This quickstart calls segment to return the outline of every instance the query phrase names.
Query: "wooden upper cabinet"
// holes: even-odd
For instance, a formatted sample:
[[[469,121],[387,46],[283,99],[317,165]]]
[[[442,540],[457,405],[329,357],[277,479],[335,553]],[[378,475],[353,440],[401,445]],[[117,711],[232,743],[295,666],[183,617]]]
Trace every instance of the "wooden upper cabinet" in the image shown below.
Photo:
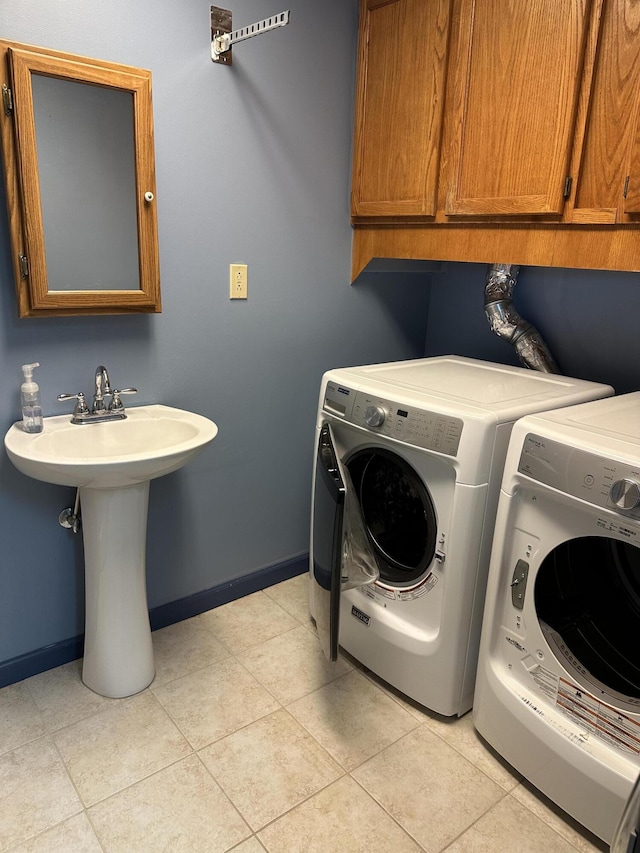
[[[352,188],[352,216],[357,217],[432,217],[436,212],[440,151],[452,0],[360,0],[359,41]]]
[[[351,219],[354,225],[353,273],[355,277],[373,257],[515,263],[525,265],[634,270],[640,267],[640,0],[360,0],[360,13]]]
[[[488,216],[559,215],[563,213],[592,4],[589,0],[459,0],[458,27],[451,51],[451,99],[448,111],[451,124],[448,149],[445,213],[450,216]]]

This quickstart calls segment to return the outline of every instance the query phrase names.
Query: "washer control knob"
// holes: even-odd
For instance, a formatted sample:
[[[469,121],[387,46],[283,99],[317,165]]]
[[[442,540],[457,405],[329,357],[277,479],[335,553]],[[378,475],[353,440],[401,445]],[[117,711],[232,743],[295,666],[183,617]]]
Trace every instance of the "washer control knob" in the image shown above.
[[[370,427],[380,427],[384,422],[386,414],[383,408],[376,406],[368,406],[365,412],[364,417],[366,425]]]
[[[630,510],[634,508],[640,504],[640,485],[635,481],[627,478],[614,482],[610,490],[610,497],[614,504],[621,509]]]

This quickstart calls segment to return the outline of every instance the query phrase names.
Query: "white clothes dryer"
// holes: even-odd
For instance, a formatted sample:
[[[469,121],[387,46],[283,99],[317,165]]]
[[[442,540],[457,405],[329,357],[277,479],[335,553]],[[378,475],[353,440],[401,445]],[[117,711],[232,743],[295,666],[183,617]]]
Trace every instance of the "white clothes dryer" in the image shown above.
[[[610,386],[460,357],[450,356],[331,370],[322,379],[316,428],[310,558],[310,609],[328,657],[337,659],[338,644],[373,672],[415,701],[444,715],[461,715],[471,708],[494,517],[505,455],[513,422],[522,415],[613,394]]]
[[[476,729],[505,759],[553,801],[609,844],[640,769],[640,392],[524,418],[513,428],[497,515],[487,594],[473,715]]]

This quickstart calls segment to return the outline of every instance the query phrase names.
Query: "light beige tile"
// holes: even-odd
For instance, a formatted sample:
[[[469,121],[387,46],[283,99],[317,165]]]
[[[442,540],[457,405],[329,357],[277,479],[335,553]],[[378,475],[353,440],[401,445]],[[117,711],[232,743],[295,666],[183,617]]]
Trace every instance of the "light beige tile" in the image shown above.
[[[46,736],[0,756],[0,850],[5,851],[82,810],[82,806],[58,753],[50,738]]]
[[[595,836],[540,792],[528,783],[524,782],[512,790],[512,796],[563,837],[582,853],[593,853],[593,851],[609,851],[609,846]]]
[[[305,573],[277,584],[264,590],[265,594],[269,596],[302,624],[307,625],[311,622],[309,599],[309,574]]]
[[[250,835],[250,830],[196,756],[192,755],[92,807],[89,813],[99,839],[107,853],[154,853],[164,849],[176,853],[222,853]]]
[[[342,775],[343,771],[305,730],[284,710],[280,710],[205,748],[198,754],[254,831],[259,829]]]
[[[297,627],[239,655],[238,658],[249,671],[283,704],[287,704],[305,695],[330,682],[349,671],[351,667],[347,662],[341,659],[333,663],[327,660],[316,637],[304,627]]]
[[[164,710],[150,692],[143,692],[108,709],[57,732],[53,736],[69,773],[85,804],[90,805],[136,782],[187,755],[192,751],[188,743]]]
[[[228,658],[175,680],[166,685],[151,688],[154,693],[195,749],[199,749],[220,738],[276,710],[280,705],[235,658]]]
[[[258,837],[270,853],[373,853],[419,853],[420,847],[349,777],[343,777],[306,801],[258,833]]]
[[[51,732],[90,716],[97,712],[113,706],[122,700],[111,699],[98,695],[83,684],[81,678],[82,660],[77,660],[29,678],[24,682],[42,715],[47,730]]]
[[[423,725],[374,757],[351,774],[429,853],[437,853],[441,850],[504,796],[504,791],[473,765]]]
[[[296,627],[300,623],[264,592],[260,591],[209,611],[197,617],[214,632],[215,637],[233,653],[238,653]]]
[[[10,853],[102,853],[103,850],[84,812],[71,818],[40,834],[33,839],[12,849]]]
[[[156,673],[153,685],[158,686],[208,665],[229,655],[229,651],[215,639],[212,632],[200,621],[197,616],[156,631],[152,634]]]
[[[471,713],[467,714],[461,718],[448,718],[433,716],[425,717],[425,725],[442,738],[498,784],[506,791],[511,791],[518,785],[522,778],[516,771],[485,743],[475,730]]]
[[[574,847],[511,797],[508,795],[478,820],[478,821],[447,848],[447,853],[512,853],[516,850],[521,853],[576,853]]]
[[[202,807],[207,809],[206,850],[269,853],[417,851],[420,840],[428,853],[447,845],[445,853],[569,853],[605,853],[609,848],[518,777],[473,731],[471,715],[448,719],[415,705],[345,654],[341,659],[342,675],[325,683],[335,672],[318,654],[317,641],[308,621],[307,575],[154,634],[158,674],[152,690],[129,699],[111,700],[93,693],[81,683],[81,660],[0,690],[0,850],[17,853],[96,853],[100,850],[182,849],[180,838],[186,838],[185,849],[198,851]],[[52,739],[73,768],[79,787],[112,835],[101,847]],[[324,765],[343,773],[323,752],[323,746],[355,778],[335,778]],[[411,814],[411,800],[422,805],[421,813]],[[246,824],[228,797],[246,812]],[[189,732],[193,747],[180,736]],[[157,701],[167,702],[167,714]]]
[[[288,710],[330,753],[342,766],[349,770],[357,766],[417,726],[417,721],[396,703],[358,672],[352,671],[288,706]]]
[[[46,730],[40,713],[24,682],[3,687],[0,691],[0,754],[13,749],[45,734]]]

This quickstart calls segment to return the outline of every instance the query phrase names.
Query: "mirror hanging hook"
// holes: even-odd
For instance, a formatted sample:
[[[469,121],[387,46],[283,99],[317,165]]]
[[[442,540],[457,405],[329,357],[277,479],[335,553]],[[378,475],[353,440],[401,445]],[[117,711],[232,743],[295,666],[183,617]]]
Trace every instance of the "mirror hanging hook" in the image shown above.
[[[274,29],[285,26],[289,23],[290,15],[290,10],[286,10],[245,27],[232,31],[232,11],[211,5],[211,53],[212,61],[221,64],[232,65],[231,47],[237,43]]]

